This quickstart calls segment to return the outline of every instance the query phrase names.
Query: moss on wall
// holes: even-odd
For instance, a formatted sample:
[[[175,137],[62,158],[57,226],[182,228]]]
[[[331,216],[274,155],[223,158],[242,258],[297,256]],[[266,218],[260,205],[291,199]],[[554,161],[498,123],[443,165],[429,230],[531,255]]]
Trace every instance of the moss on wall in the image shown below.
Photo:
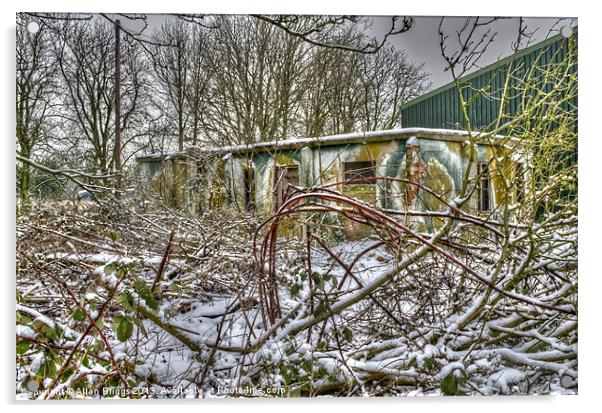
[[[436,194],[446,200],[452,199],[461,185],[468,159],[467,144],[459,141],[441,140],[430,137],[412,138],[411,146],[406,138],[392,139],[381,142],[353,143],[325,146],[307,146],[283,150],[276,153],[262,152],[216,156],[210,163],[213,173],[207,189],[211,192],[205,197],[208,208],[233,207],[244,213],[244,168],[252,168],[254,172],[256,213],[268,217],[274,210],[274,173],[276,166],[298,165],[300,184],[306,186],[334,183],[343,180],[343,162],[375,161],[378,176],[414,180],[429,188]],[[411,209],[440,211],[445,209],[445,204],[425,191],[400,182],[385,181],[374,184],[339,185],[337,189],[346,195],[383,208],[400,210]],[[146,175],[150,177],[150,188],[159,194],[168,205],[180,207],[186,202],[187,175],[186,162],[166,159],[161,169],[158,162],[148,162],[145,166]],[[514,192],[507,194],[501,174],[511,178],[514,168],[506,149],[484,145],[477,145],[476,155],[479,162],[490,162],[493,207],[506,202],[515,196]],[[369,228],[349,220],[337,218],[348,237],[365,236]],[[421,230],[434,231],[442,225],[442,220],[427,218],[412,218],[408,222]],[[471,202],[471,208],[477,207],[474,198]],[[474,164],[472,176],[477,172]]]

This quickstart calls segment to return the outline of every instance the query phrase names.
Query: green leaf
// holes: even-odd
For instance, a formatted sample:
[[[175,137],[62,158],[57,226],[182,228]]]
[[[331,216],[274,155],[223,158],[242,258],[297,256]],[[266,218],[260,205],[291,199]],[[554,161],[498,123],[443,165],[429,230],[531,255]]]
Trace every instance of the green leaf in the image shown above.
[[[328,375],[328,371],[324,366],[320,366],[317,371],[317,373],[316,373],[319,378],[322,377],[324,377]]]
[[[24,340],[16,344],[16,353],[20,355],[21,355],[27,352],[31,347],[31,342],[27,340]]]
[[[300,273],[300,277],[302,281],[306,281],[308,278],[308,273],[304,270],[303,269]]]
[[[138,291],[139,291],[147,289],[147,286],[145,281],[141,280],[136,280],[135,282],[134,280],[133,287]]]
[[[111,263],[104,266],[104,271],[105,275],[110,275],[114,273],[116,267],[114,263]]]
[[[352,340],[353,336],[353,333],[346,325],[342,330],[343,337],[349,342]]]
[[[28,325],[32,324],[33,320],[28,316],[21,313],[22,312],[17,312],[16,315],[16,323],[19,324],[24,325]]]
[[[52,328],[46,325],[44,325],[42,329],[42,332],[45,337],[51,340],[56,340],[58,339],[57,332]]]
[[[79,308],[75,310],[72,315],[72,318],[77,321],[83,321],[85,317],[84,313],[79,309]]]
[[[133,325],[127,317],[121,317],[117,325],[116,331],[118,340],[123,342],[130,338],[132,334],[133,329]]]
[[[299,284],[294,283],[290,288],[290,292],[292,297],[297,297],[302,288],[303,287]]]
[[[146,291],[140,291],[140,295],[143,299],[148,307],[156,311],[160,308],[157,302],[147,289]]]
[[[452,371],[442,380],[441,385],[441,390],[443,394],[449,396],[460,395],[462,394],[459,390],[460,381],[455,375],[453,371]]]
[[[111,240],[115,242],[120,238],[120,234],[112,230],[108,229],[105,232],[105,233]]]
[[[132,312],[135,311],[135,302],[134,298],[130,292],[126,291],[118,296],[116,300],[119,303],[123,306],[124,310]]]
[[[320,274],[316,272],[315,271],[312,275],[312,279],[316,288],[320,290],[323,290],[325,281],[324,277]]]
[[[327,302],[323,300],[321,300],[316,308],[314,312],[314,317],[319,318],[329,313],[329,306]]]

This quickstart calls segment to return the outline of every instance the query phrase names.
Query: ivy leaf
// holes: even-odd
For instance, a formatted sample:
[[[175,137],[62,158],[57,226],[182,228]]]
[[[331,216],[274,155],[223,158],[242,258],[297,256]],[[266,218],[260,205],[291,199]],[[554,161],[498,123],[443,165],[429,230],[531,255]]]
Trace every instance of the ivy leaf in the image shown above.
[[[290,292],[292,297],[294,297],[298,296],[298,295],[301,290],[302,286],[299,284],[294,283],[290,288]]]

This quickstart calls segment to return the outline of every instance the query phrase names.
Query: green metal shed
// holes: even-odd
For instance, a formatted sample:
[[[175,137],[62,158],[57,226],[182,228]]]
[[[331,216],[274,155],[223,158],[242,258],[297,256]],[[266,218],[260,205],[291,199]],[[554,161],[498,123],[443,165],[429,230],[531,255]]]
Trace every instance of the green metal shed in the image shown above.
[[[510,88],[514,88],[503,110],[504,116],[511,117],[521,112],[524,97],[519,85],[529,76],[533,76],[537,71],[532,68],[543,68],[563,62],[568,55],[575,58],[574,63],[569,69],[571,73],[576,73],[577,37],[576,32],[568,38],[557,35],[513,54],[497,62],[467,75],[460,80],[462,93],[465,100],[469,100],[479,90],[486,90],[487,94],[480,94],[468,108],[468,113],[472,129],[489,130],[493,128],[500,113],[502,93],[509,68],[514,74],[509,83]],[[456,129],[467,129],[456,85],[452,82],[425,94],[403,105],[401,112],[403,128],[414,127]],[[564,109],[577,111],[577,97],[566,102]],[[549,88],[550,84],[543,84],[541,88]]]

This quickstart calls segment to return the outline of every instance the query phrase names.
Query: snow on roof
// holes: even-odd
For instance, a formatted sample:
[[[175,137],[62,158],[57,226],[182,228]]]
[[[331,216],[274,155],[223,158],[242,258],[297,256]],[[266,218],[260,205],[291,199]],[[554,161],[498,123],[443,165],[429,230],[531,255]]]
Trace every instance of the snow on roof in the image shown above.
[[[502,139],[506,141],[510,138],[500,135],[491,135],[485,132],[444,129],[414,128],[405,128],[375,131],[350,133],[319,137],[292,139],[257,143],[253,144],[218,147],[198,148],[192,148],[199,154],[220,154],[265,151],[272,149],[278,149],[297,148],[305,146],[321,146],[352,143],[376,142],[396,138],[410,137],[427,138],[450,141],[465,142],[468,135],[481,139],[489,138],[495,144],[499,144]],[[165,159],[186,156],[186,152],[172,152],[163,154],[157,153],[138,157],[137,160]]]

